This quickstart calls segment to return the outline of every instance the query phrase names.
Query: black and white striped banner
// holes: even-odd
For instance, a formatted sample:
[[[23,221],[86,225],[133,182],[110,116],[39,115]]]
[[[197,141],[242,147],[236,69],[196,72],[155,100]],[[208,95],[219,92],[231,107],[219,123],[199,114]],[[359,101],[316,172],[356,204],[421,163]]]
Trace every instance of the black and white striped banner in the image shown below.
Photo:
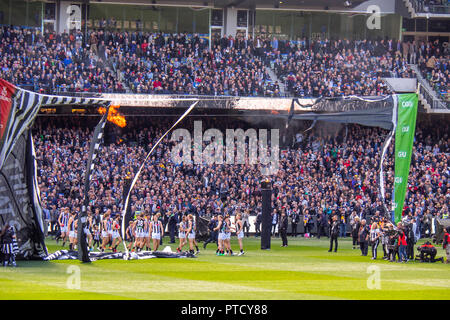
[[[37,172],[33,141],[31,134],[31,127],[41,106],[59,106],[63,105],[78,106],[103,106],[107,107],[111,104],[109,100],[94,98],[68,97],[47,95],[43,95],[18,88],[0,78],[0,227],[6,223],[15,227],[19,250],[18,258],[35,259],[41,259],[47,255],[47,251],[44,241],[44,225],[37,181]]]
[[[137,260],[141,260],[155,258],[197,258],[194,254],[187,252],[180,252],[150,251],[142,251],[140,252],[132,252],[129,256],[125,253],[121,252],[90,252],[89,257],[91,261],[110,259]],[[58,260],[76,260],[78,256],[76,251],[60,250],[44,258],[45,261]]]
[[[2,168],[6,159],[11,152],[19,136],[26,130],[30,128],[38,112],[41,107],[52,106],[70,105],[89,106],[95,105],[104,106],[109,106],[111,101],[97,98],[91,98],[71,97],[47,95],[40,94],[29,91],[13,86],[15,91],[12,95],[11,100],[11,105],[9,117],[7,121],[3,136],[0,141],[0,169]],[[4,85],[5,88],[7,83],[10,87],[12,85],[1,79],[0,80],[0,93]]]

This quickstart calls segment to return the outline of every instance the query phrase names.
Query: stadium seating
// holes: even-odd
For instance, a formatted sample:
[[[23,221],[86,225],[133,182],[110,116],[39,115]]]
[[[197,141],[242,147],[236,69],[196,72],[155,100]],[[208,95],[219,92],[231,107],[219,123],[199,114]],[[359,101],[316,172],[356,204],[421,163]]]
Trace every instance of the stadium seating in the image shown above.
[[[344,210],[347,216],[354,211],[368,218],[377,211],[384,212],[377,185],[381,148],[386,132],[380,129],[351,125],[347,132],[331,127],[321,127],[308,131],[298,143],[287,148],[280,158],[280,169],[273,179],[275,197],[272,205],[279,211],[284,207],[289,212],[296,203],[303,210],[307,209],[314,216],[320,212],[329,214],[334,210]],[[171,211],[183,213],[197,213],[203,217],[233,209],[235,205],[240,205],[254,215],[261,198],[259,187],[260,172],[257,166],[241,165],[181,165],[172,163],[170,153],[173,143],[167,137],[148,162],[131,196],[131,210],[150,213]],[[34,128],[38,166],[38,179],[43,207],[49,210],[49,214],[54,220],[63,206],[78,211],[81,205],[86,157],[92,125],[86,118],[68,117],[39,117]],[[121,134],[108,132],[106,144],[100,152],[100,159],[93,176],[89,192],[91,212],[111,210],[114,215],[121,212],[124,177],[129,173],[135,173],[149,148],[171,124],[170,119],[142,117],[130,117],[128,125]],[[450,191],[448,168],[449,137],[438,132],[448,132],[448,123],[439,128],[422,119],[417,127],[411,164],[412,168],[405,205],[405,212],[422,217],[426,215],[441,216],[448,211],[448,199]],[[205,120],[204,126],[222,130],[233,126],[247,127],[231,116],[217,122]],[[393,184],[393,147],[386,160],[387,184],[386,193],[388,206]],[[186,120],[185,128],[193,127],[191,120]]]
[[[402,49],[402,43],[391,41],[356,41],[340,40],[310,41],[306,39],[295,42],[279,40],[275,48],[269,39],[262,39],[262,45],[256,45],[254,39],[230,38],[213,39],[210,49],[206,40],[196,35],[169,35],[129,32],[90,31],[88,41],[83,45],[81,33],[68,34],[40,33],[34,29],[26,29],[3,27],[0,34],[0,52],[2,59],[0,63],[0,77],[13,83],[31,90],[45,92],[119,92],[246,96],[287,96],[308,97],[354,95],[373,96],[390,94],[390,89],[382,82],[382,77],[415,77],[414,73],[408,65],[411,59]],[[418,47],[418,64],[425,58],[428,65],[432,52],[436,58],[435,67],[427,69],[431,76],[432,68],[438,74],[433,79],[438,81],[436,88],[440,93],[446,95],[448,90],[447,51],[438,43],[420,43]],[[436,47],[440,48],[439,55],[434,52]]]

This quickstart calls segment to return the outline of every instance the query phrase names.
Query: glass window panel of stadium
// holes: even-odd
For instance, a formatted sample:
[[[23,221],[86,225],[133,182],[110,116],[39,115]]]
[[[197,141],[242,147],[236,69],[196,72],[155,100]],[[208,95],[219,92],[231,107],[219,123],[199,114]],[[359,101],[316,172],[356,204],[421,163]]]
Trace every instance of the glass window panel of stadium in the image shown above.
[[[398,32],[400,25],[400,20],[395,14],[381,16],[381,23],[384,27],[379,30],[368,30],[365,26],[367,18],[367,14],[358,14],[352,15],[336,13],[316,12],[293,11],[256,10],[256,19],[254,32],[256,36],[260,35],[264,36],[271,35],[277,36],[280,39],[286,39],[297,40],[305,38],[316,39],[362,39],[366,38],[375,40],[387,37],[398,40],[399,36]]]
[[[134,30],[153,32],[176,33],[194,33],[207,34],[209,29],[209,9],[194,10],[188,7],[143,6],[131,6],[115,4],[91,4],[89,12],[89,18],[93,23],[93,28],[101,28],[133,31]],[[106,20],[106,25],[101,24],[101,20]],[[117,23],[108,23],[108,19]]]
[[[12,24],[20,26],[37,27],[41,26],[43,6],[43,2],[37,2],[4,0],[0,0],[0,25],[10,25]]]

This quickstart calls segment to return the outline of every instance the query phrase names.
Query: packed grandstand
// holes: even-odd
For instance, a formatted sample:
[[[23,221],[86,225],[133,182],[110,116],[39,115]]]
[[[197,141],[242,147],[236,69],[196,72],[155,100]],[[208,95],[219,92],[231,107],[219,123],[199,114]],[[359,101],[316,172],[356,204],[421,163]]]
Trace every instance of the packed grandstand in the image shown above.
[[[10,26],[0,28],[0,77],[18,86],[42,93],[138,93],[228,96],[297,97],[381,96],[393,93],[381,78],[411,78],[416,76],[409,64],[417,64],[423,75],[443,97],[448,97],[449,84],[448,49],[441,42],[405,42],[389,40],[303,40],[294,42],[272,38],[216,37],[210,43],[197,34],[172,34],[91,30],[85,40],[81,31],[60,34]],[[274,208],[309,210],[313,215],[322,211],[343,210],[348,217],[353,211],[372,213],[385,210],[376,186],[382,144],[387,133],[382,130],[353,125],[332,133],[315,129],[287,144],[281,160],[282,169],[274,179],[276,199],[273,204]],[[223,194],[230,200],[234,199],[255,215],[260,201],[258,168],[243,166],[179,166],[170,161],[171,142],[166,138],[146,168],[132,195],[132,210],[153,213],[157,210],[176,210],[211,215],[225,210]],[[55,220],[64,206],[78,212],[81,205],[83,176],[93,123],[71,117],[42,117],[37,120],[34,130],[39,172],[38,178],[44,207],[51,220]],[[106,145],[89,193],[92,213],[97,207],[102,213],[110,209],[114,215],[122,210],[123,177],[135,173],[146,152],[171,123],[156,117],[132,117],[130,126],[114,134],[115,139]],[[448,157],[449,150],[448,122],[438,128],[424,119],[418,125],[414,150],[410,185],[404,208],[414,215],[448,215],[449,188]],[[392,198],[393,157],[388,160],[388,180],[386,205]],[[230,122],[240,123],[243,128],[250,125],[232,116],[213,125],[224,130]]]
[[[59,34],[47,31],[42,34],[39,29],[3,26],[0,30],[0,77],[16,85],[42,93],[84,92],[119,93],[153,93],[228,96],[253,96],[276,97],[284,96],[307,97],[332,97],[353,95],[366,96],[378,96],[393,93],[383,81],[383,77],[411,78],[416,76],[409,64],[417,64],[422,74],[439,94],[448,101],[449,88],[448,47],[438,40],[425,42],[382,40],[312,40],[305,38],[299,41],[278,40],[274,37],[262,37],[250,38],[225,36],[214,38],[210,44],[197,34],[172,34],[133,32],[114,32],[92,29],[85,40],[81,31]]]
[[[316,215],[320,213],[330,214],[334,212],[343,216],[345,222],[354,211],[360,216],[370,218],[377,210],[381,214],[386,213],[377,186],[377,179],[382,145],[388,132],[381,129],[350,125],[346,128],[340,125],[318,124],[314,129],[302,134],[311,123],[305,123],[296,127],[296,134],[283,149],[280,160],[280,171],[273,177],[274,189],[273,208],[280,212]],[[132,193],[131,208],[133,214],[145,213],[150,215],[156,212],[182,214],[190,213],[209,218],[213,215],[232,213],[237,206],[253,215],[261,211],[260,172],[258,166],[246,165],[180,165],[172,162],[170,151],[174,143],[167,137],[149,160]],[[43,204],[49,221],[55,225],[62,207],[75,212],[80,210],[83,188],[83,181],[90,139],[96,118],[89,121],[83,117],[39,117],[34,128],[38,166],[38,178]],[[151,147],[173,122],[173,117],[160,115],[127,117],[129,122],[126,128],[118,130],[112,126],[108,131],[101,158],[93,176],[89,194],[91,211],[103,213],[110,209],[113,216],[120,215],[123,206],[122,195],[125,177],[134,175]],[[447,217],[450,192],[449,171],[449,150],[448,122],[435,126],[437,118],[425,117],[417,124],[408,189],[403,214],[410,214],[422,223],[420,228],[431,228],[432,217]],[[193,127],[192,121],[202,119],[205,127],[213,127],[223,131],[231,126],[247,129],[252,123],[235,117],[203,118],[191,118],[184,123],[185,128]],[[390,206],[393,181],[393,146],[390,147],[387,163],[387,193],[386,205]],[[283,126],[270,121],[259,126]]]

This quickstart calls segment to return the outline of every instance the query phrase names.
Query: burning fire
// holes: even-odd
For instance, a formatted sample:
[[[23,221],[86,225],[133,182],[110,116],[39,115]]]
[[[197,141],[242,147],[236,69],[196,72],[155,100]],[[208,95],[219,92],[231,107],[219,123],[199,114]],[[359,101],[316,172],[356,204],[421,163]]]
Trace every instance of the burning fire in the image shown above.
[[[107,120],[117,125],[122,128],[126,126],[126,120],[124,116],[119,113],[117,109],[121,107],[117,105],[111,105],[109,108],[108,117],[107,115]],[[102,115],[106,113],[106,108],[104,107],[99,107],[98,112]]]

